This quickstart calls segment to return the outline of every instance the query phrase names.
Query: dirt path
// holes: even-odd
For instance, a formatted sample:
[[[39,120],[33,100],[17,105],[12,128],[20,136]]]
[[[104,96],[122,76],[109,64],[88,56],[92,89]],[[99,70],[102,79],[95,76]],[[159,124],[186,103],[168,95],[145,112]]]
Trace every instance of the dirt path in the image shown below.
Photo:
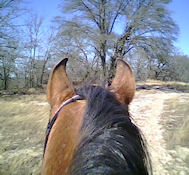
[[[189,125],[189,93],[178,93],[167,91],[142,91],[138,91],[135,98],[130,107],[134,122],[140,127],[146,138],[149,145],[149,151],[151,155],[153,166],[153,170],[155,175],[185,175],[189,174],[189,150],[188,133],[189,131],[187,126]]]

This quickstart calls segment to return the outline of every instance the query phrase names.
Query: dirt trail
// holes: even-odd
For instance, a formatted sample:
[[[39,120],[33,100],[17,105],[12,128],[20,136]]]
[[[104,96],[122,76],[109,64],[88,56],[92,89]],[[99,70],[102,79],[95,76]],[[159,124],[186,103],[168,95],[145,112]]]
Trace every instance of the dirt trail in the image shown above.
[[[143,90],[136,93],[135,98],[130,107],[130,111],[133,117],[134,122],[140,127],[147,140],[149,149],[151,156],[153,167],[153,171],[155,175],[185,175],[189,174],[189,144],[187,138],[189,132],[187,127],[181,127],[189,124],[189,93],[179,93],[167,91],[150,91],[152,92]],[[179,140],[181,140],[184,142],[183,147]],[[178,108],[178,105],[182,106],[182,108]],[[180,133],[184,133],[181,137]],[[178,124],[180,127],[177,127]],[[169,146],[172,145],[172,147]]]

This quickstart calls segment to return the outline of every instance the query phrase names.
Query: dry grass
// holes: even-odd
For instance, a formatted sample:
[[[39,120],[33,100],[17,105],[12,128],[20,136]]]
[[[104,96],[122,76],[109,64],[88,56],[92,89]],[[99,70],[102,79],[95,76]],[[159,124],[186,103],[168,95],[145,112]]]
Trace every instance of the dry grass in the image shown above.
[[[167,148],[172,157],[172,160],[168,162],[168,169],[173,175],[182,174],[189,174],[189,102],[189,94],[187,93],[182,93],[177,96],[178,97],[168,99],[165,103],[164,106],[164,111],[161,116],[161,123],[163,127],[166,132],[163,133],[164,139],[165,139]]]
[[[0,102],[0,121],[1,125],[0,130],[0,174],[6,175],[10,175],[17,174],[15,175],[28,174],[39,174],[41,163],[43,149],[44,135],[46,125],[48,118],[49,109],[46,99],[45,95],[24,95],[20,96],[7,96],[1,97]]]
[[[168,146],[171,150],[171,148],[175,148],[178,145],[187,147],[188,146],[189,146],[189,103],[189,98],[188,94],[183,94],[179,96],[179,97],[167,100],[165,104],[164,114],[165,115],[161,117],[165,120],[162,122],[167,130],[168,132],[165,133],[165,137],[168,143]]]

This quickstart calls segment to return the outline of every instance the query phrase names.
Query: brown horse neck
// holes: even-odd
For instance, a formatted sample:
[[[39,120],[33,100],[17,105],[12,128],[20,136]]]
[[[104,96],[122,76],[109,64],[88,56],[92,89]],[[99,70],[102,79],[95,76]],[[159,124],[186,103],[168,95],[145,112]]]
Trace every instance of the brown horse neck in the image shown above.
[[[49,136],[49,140],[46,149],[46,151],[43,162],[42,175],[55,175],[60,174],[69,175],[69,168],[72,161],[73,155],[78,142],[79,142],[80,138],[80,136],[79,131],[82,124],[84,112],[85,105],[85,101],[81,100],[83,101],[77,101],[67,105],[59,112],[59,116],[56,121],[53,127]]]

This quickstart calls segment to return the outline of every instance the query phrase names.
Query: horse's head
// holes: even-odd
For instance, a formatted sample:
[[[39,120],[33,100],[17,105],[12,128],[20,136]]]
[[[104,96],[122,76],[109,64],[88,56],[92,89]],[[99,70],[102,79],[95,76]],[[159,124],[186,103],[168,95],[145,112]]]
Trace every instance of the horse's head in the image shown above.
[[[48,82],[47,93],[47,97],[48,101],[51,106],[51,117],[60,105],[65,101],[70,98],[75,94],[73,85],[68,76],[66,72],[66,64],[69,58],[65,58],[55,65],[52,71]],[[122,104],[127,106],[132,100],[134,96],[135,90],[135,80],[133,75],[132,70],[128,63],[120,59],[117,59],[117,68],[115,77],[110,87],[109,86],[109,91],[115,94],[117,98]]]
[[[92,107],[94,103],[94,108],[95,112],[91,116],[96,112],[98,123],[102,120],[103,124],[107,123],[111,123],[116,119],[112,119],[112,121],[108,121],[109,119],[103,121],[105,117],[101,116],[98,110],[104,110],[107,112],[107,116],[110,115],[111,120],[111,116],[117,115],[116,112],[112,113],[107,111],[117,105],[116,110],[120,107],[119,113],[123,113],[123,115],[127,115],[127,121],[131,122],[129,119],[129,115],[127,110],[129,104],[132,100],[134,96],[135,90],[135,80],[132,71],[130,67],[127,63],[122,60],[118,59],[117,64],[117,68],[115,76],[111,85],[108,90],[102,89],[94,90],[91,88],[90,92],[95,99],[90,99],[84,95],[80,96],[79,100],[71,100],[71,103],[68,102],[70,98],[76,95],[72,83],[69,78],[66,72],[66,64],[69,59],[65,58],[58,63],[53,69],[48,82],[47,93],[47,98],[49,103],[51,107],[50,117],[50,121],[54,120],[56,114],[56,121],[53,122],[53,126],[51,126],[46,146],[43,162],[42,173],[43,175],[62,174],[66,175],[71,174],[70,167],[73,167],[77,160],[82,158],[78,152],[78,150],[81,150],[84,145],[84,137],[86,130],[89,130],[87,137],[93,138],[93,136],[89,136],[91,122],[94,122],[94,120],[86,117],[87,113],[91,111],[89,102],[86,101],[91,101]],[[103,131],[107,127],[95,126],[97,128],[98,132],[102,130]],[[64,107],[61,110],[59,109],[62,103]],[[120,118],[121,121],[126,119],[124,118]],[[106,97],[102,99],[98,99],[104,96]],[[85,125],[89,125],[87,127],[88,129],[85,128]],[[96,102],[102,100],[102,103]],[[89,124],[85,124],[90,120]],[[107,105],[106,104],[109,98],[109,101]],[[95,173],[91,171],[92,175]],[[119,121],[114,121],[115,122],[119,123]],[[103,93],[99,92],[103,90]],[[113,129],[115,126],[112,125]],[[118,119],[120,117],[118,114]],[[93,128],[94,133],[95,128]],[[93,126],[96,124],[92,124]],[[102,109],[101,108],[104,105]]]

